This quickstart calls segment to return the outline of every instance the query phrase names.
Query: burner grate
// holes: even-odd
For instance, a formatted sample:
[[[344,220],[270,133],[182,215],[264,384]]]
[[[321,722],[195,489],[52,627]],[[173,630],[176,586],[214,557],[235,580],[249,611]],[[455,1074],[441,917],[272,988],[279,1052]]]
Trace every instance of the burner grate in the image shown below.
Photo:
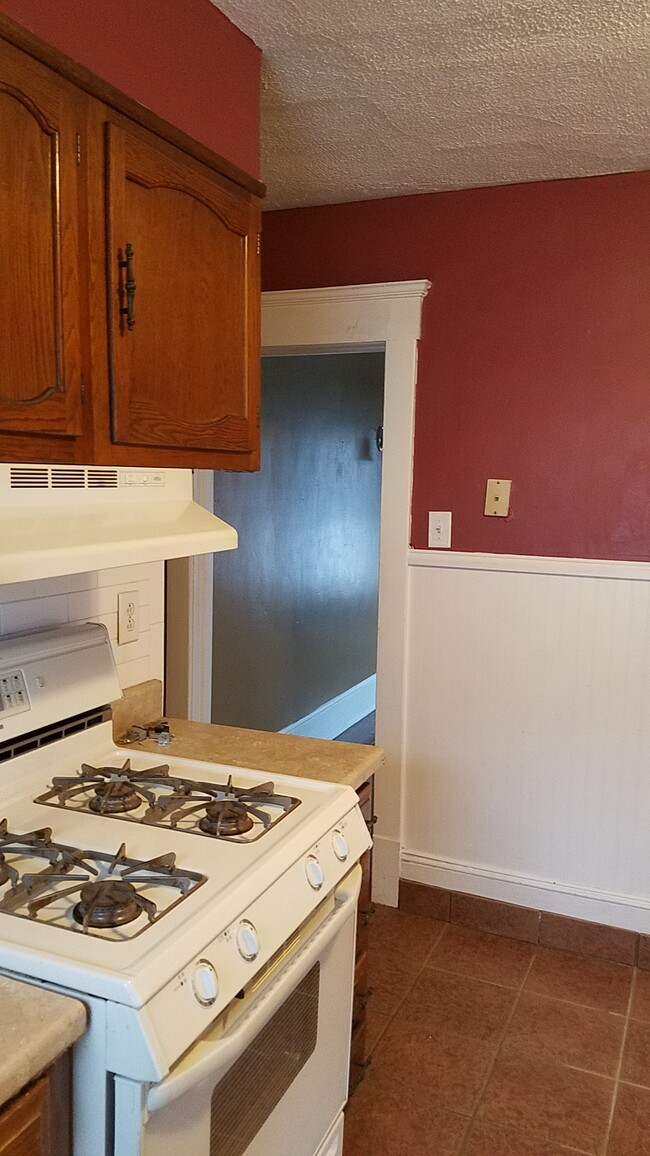
[[[45,922],[52,926],[113,941],[134,938],[160,919],[206,880],[205,876],[176,866],[176,854],[168,853],[147,861],[128,858],[125,843],[113,855],[52,842],[51,827],[19,834],[8,831],[7,819],[0,820],[0,913]]]
[[[230,775],[226,783],[215,784],[171,775],[169,765],[164,764],[143,770],[132,769],[129,758],[120,766],[94,767],[84,763],[77,775],[55,777],[49,790],[35,799],[35,803],[153,826],[235,843],[250,843],[261,837],[300,804],[300,799],[275,793],[274,783],[268,781],[249,787],[237,787]]]

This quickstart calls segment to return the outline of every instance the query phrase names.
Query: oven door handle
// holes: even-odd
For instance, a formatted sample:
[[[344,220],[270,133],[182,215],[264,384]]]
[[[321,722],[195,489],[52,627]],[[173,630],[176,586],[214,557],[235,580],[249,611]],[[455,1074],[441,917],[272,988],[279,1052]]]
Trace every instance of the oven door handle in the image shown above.
[[[344,879],[335,893],[336,907],[270,984],[251,1005],[231,1031],[215,1041],[199,1040],[186,1059],[161,1082],[150,1087],[146,1099],[147,1110],[152,1112],[167,1105],[208,1077],[219,1079],[250,1044],[300,981],[308,972],[347,920],[354,917],[361,883],[361,868],[357,865]],[[352,989],[352,972],[353,962],[351,959],[350,992]]]

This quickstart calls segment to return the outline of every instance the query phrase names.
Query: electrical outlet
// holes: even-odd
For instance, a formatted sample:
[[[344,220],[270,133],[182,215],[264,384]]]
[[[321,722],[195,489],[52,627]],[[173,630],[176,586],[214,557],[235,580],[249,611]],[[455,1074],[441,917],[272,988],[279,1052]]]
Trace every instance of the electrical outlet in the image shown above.
[[[451,548],[451,520],[452,516],[450,511],[438,511],[436,512],[429,512],[428,535],[428,546],[434,548]]]
[[[131,591],[123,591],[118,594],[118,646],[126,643],[135,641],[139,636],[139,593],[136,589]]]

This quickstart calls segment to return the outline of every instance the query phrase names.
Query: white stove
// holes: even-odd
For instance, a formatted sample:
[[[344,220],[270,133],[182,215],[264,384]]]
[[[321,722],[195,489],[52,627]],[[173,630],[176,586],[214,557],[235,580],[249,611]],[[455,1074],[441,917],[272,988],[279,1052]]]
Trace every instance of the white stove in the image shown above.
[[[321,1097],[324,1062],[323,1020],[334,1013],[349,1034],[355,898],[359,885],[354,866],[371,843],[352,788],[283,776],[269,780],[259,772],[173,757],[173,742],[155,755],[114,746],[109,712],[103,706],[120,695],[110,642],[103,627],[89,624],[0,639],[0,970],[85,1000],[91,1024],[74,1055],[74,1156],[165,1156],[178,1148],[177,1125],[183,1120],[193,1156],[310,1156],[338,1153],[341,1132],[336,1130],[348,1086],[345,1071],[337,1072],[337,1092],[319,1123],[299,1129],[284,1115],[313,1082]],[[269,1027],[283,993],[291,1003],[313,953],[322,988],[313,1047],[268,1114],[223,1134],[218,1092],[226,1053],[237,1063]],[[342,989],[326,957],[345,939]],[[338,1068],[345,1068],[347,1054],[338,1043]],[[207,1078],[206,1086],[199,1110],[193,1098]],[[330,987],[339,1008],[324,1005]],[[234,1059],[233,1040],[240,1037],[241,1055]]]

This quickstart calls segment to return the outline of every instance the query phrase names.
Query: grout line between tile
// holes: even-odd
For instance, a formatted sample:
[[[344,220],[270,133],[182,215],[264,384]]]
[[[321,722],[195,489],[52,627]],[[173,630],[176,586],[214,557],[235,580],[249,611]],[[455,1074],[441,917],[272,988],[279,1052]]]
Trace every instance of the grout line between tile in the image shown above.
[[[461,1156],[466,1150],[467,1143],[483,1096],[490,1080],[504,1040],[512,1020],[521,1000],[526,982],[534,963],[536,952],[533,952],[532,957],[520,986],[512,1007],[504,1025],[498,1041],[494,1056],[489,1066],[487,1074],[480,1091],[473,1111],[470,1117],[466,1132],[457,1156]]]
[[[403,990],[402,997],[392,1012],[387,1015],[387,1022],[378,1040],[376,1041],[371,1054],[371,1057],[388,1030],[393,1020],[398,1013],[406,999],[422,974],[428,959],[444,932],[444,927],[425,955],[419,969],[414,974],[411,983],[406,985]]]
[[[621,1080],[621,1074],[626,1043],[628,1034],[634,995],[637,978],[637,971],[633,968],[632,980],[629,993],[627,1010],[618,1063],[614,1079],[614,1089],[604,1144],[602,1150],[602,1156],[607,1156]]]

